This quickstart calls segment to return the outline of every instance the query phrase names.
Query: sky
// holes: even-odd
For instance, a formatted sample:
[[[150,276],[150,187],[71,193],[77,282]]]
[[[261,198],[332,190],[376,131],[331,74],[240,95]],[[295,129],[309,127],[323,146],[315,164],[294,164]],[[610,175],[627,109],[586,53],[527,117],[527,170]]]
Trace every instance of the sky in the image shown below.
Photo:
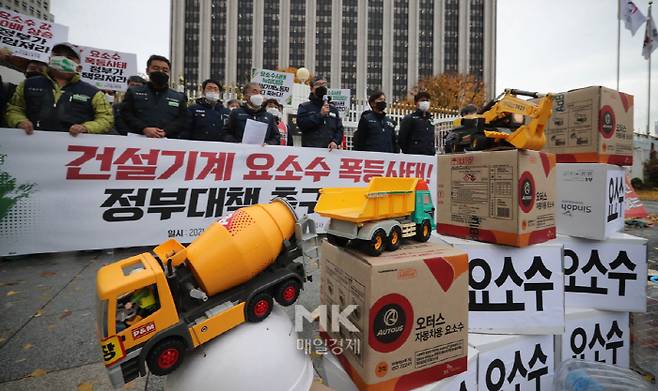
[[[615,89],[617,69],[617,0],[498,0],[497,29],[497,66],[496,89],[498,93],[507,87],[542,92],[560,92],[592,85],[602,85]],[[69,26],[69,39],[72,43],[138,54],[138,71],[143,72],[148,55],[156,53],[169,56],[169,36],[170,0],[52,0],[51,9],[57,23]],[[635,96],[635,130],[645,131],[647,124],[647,103],[648,63],[641,54],[644,31],[644,24],[634,37],[621,25],[621,63],[620,90]],[[658,50],[655,50],[652,64],[651,131],[658,120]],[[633,0],[645,15],[649,0]],[[658,16],[658,9],[653,14]]]

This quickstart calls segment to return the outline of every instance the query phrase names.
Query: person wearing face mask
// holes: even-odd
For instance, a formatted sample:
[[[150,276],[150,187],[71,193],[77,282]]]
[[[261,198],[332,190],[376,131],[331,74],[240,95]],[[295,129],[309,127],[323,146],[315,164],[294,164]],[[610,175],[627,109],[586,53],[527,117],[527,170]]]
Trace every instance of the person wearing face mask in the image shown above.
[[[223,141],[230,142],[241,143],[247,119],[262,122],[268,124],[268,127],[265,138],[265,144],[276,145],[280,145],[280,135],[273,115],[267,112],[263,104],[265,99],[261,93],[261,89],[259,83],[248,83],[243,88],[243,92],[245,103],[230,112],[229,118],[224,127],[224,132]]]
[[[431,95],[424,91],[415,95],[414,99],[417,109],[416,111],[406,116],[401,120],[398,140],[401,151],[406,154],[436,155],[435,142],[435,131],[432,122],[432,117],[429,112]]]
[[[330,150],[336,149],[341,143],[343,136],[343,124],[336,107],[331,104],[327,98],[327,81],[321,78],[317,78],[312,85],[312,90],[308,101],[299,105],[297,112],[297,124],[301,131],[302,135],[302,147],[308,147],[327,148]]]
[[[125,95],[121,106],[120,115],[129,132],[139,134],[151,138],[178,138],[181,132],[185,129],[187,113],[187,96],[183,93],[169,88],[170,61],[165,56],[153,55],[148,58],[146,72],[150,79],[145,85],[129,88]]]
[[[26,69],[24,73],[25,77],[28,79],[35,76],[40,76],[46,74],[48,68],[48,64],[35,60],[30,60],[27,64]]]
[[[128,132],[128,128],[123,121],[121,117],[121,109],[123,100],[117,101],[114,96],[113,99],[108,99],[112,104],[112,108],[115,122],[114,125],[114,130],[120,135],[127,135]],[[127,85],[128,89],[135,87],[143,86],[147,82],[143,78],[137,75],[133,75],[128,78]]]
[[[227,109],[230,111],[231,111],[239,107],[240,107],[240,102],[236,99],[230,99],[226,104]]]
[[[79,73],[81,69],[79,52],[76,46],[67,43],[55,44],[52,50],[47,72],[43,74],[30,77],[19,84],[7,108],[6,119],[8,126],[21,128],[29,135],[35,130],[43,130],[69,132],[73,137],[81,133],[107,133],[112,127],[114,121],[111,108],[103,93],[95,87],[81,80]]]
[[[286,146],[293,146],[293,140],[292,135],[288,128],[287,124],[282,120],[283,114],[283,106],[275,99],[271,98],[264,102],[264,104],[266,111],[274,116],[276,124],[280,134],[280,145]]]
[[[359,121],[358,126],[353,138],[353,150],[395,153],[399,153],[399,148],[396,137],[395,128],[395,123],[385,113],[386,105],[386,97],[382,91],[377,91],[369,97],[368,101],[372,109],[363,112]]]
[[[203,97],[197,99],[195,104],[188,108],[187,119],[187,126],[181,138],[193,140],[214,141],[222,141],[223,137],[223,128],[229,116],[230,111],[224,107],[220,99],[220,94],[222,90],[221,84],[217,81],[209,78],[202,83],[202,87]]]

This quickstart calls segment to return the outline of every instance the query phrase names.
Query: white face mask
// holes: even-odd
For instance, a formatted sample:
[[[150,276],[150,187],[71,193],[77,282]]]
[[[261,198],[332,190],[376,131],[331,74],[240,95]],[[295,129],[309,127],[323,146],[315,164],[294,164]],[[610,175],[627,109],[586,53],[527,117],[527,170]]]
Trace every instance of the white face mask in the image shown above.
[[[114,96],[112,95],[106,94],[105,96],[107,101],[109,104],[113,104],[114,102]]]
[[[257,107],[261,107],[264,100],[264,99],[263,95],[259,94],[257,95],[252,95],[250,98],[250,102],[253,106]]]
[[[281,118],[281,113],[278,108],[272,107],[268,108],[267,107],[267,112],[271,114],[277,118]]]
[[[213,103],[219,101],[220,95],[218,92],[206,92],[204,95],[205,99]]]
[[[428,101],[420,101],[418,104],[418,109],[424,112],[426,112],[429,110],[430,106],[430,102]]]

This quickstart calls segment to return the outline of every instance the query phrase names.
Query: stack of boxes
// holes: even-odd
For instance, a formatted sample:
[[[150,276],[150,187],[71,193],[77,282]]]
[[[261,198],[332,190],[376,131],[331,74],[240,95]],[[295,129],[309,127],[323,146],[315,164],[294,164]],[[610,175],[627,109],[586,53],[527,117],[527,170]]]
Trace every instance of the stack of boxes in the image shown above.
[[[478,351],[477,365],[467,368],[476,374],[478,390],[520,389],[525,390],[551,390],[555,373],[554,336],[562,333],[565,325],[562,245],[550,241],[556,237],[555,214],[555,192],[556,160],[553,154],[536,151],[508,150],[479,152],[438,156],[437,230],[440,236],[431,240],[441,241],[467,252],[469,259],[469,345]]]
[[[564,246],[566,327],[563,335],[556,337],[556,354],[558,362],[574,357],[592,361],[604,362],[626,368],[630,365],[630,345],[629,312],[646,312],[647,243],[645,239],[622,233],[624,226],[625,166],[632,164],[633,136],[633,97],[604,87],[588,87],[557,95],[551,120],[546,132],[548,141],[546,149],[555,152],[558,160],[556,214],[558,237],[556,241]]]

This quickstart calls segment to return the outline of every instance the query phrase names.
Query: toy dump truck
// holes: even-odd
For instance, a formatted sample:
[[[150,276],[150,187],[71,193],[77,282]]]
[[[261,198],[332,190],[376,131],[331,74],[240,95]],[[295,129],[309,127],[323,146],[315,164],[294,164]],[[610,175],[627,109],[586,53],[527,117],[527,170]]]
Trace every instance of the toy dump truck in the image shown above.
[[[321,189],[315,212],[330,219],[327,235],[330,243],[345,247],[350,240],[354,241],[367,253],[374,256],[380,255],[385,249],[393,251],[399,248],[402,238],[413,238],[421,243],[427,241],[435,227],[434,216],[435,208],[426,182],[417,178],[400,178],[376,177],[371,179],[367,188],[327,188]]]
[[[270,314],[274,300],[286,307],[296,301],[307,278],[303,263],[296,262],[297,258],[317,259],[317,241],[314,222],[305,217],[299,221],[291,206],[285,200],[276,199],[269,204],[261,204],[242,208],[212,224],[186,248],[172,238],[156,247],[153,254],[146,252],[102,267],[97,273],[98,325],[104,360],[113,386],[117,388],[146,373],[146,366],[154,375],[165,375],[176,369],[182,362],[185,351],[196,347],[245,322],[259,322]]]

